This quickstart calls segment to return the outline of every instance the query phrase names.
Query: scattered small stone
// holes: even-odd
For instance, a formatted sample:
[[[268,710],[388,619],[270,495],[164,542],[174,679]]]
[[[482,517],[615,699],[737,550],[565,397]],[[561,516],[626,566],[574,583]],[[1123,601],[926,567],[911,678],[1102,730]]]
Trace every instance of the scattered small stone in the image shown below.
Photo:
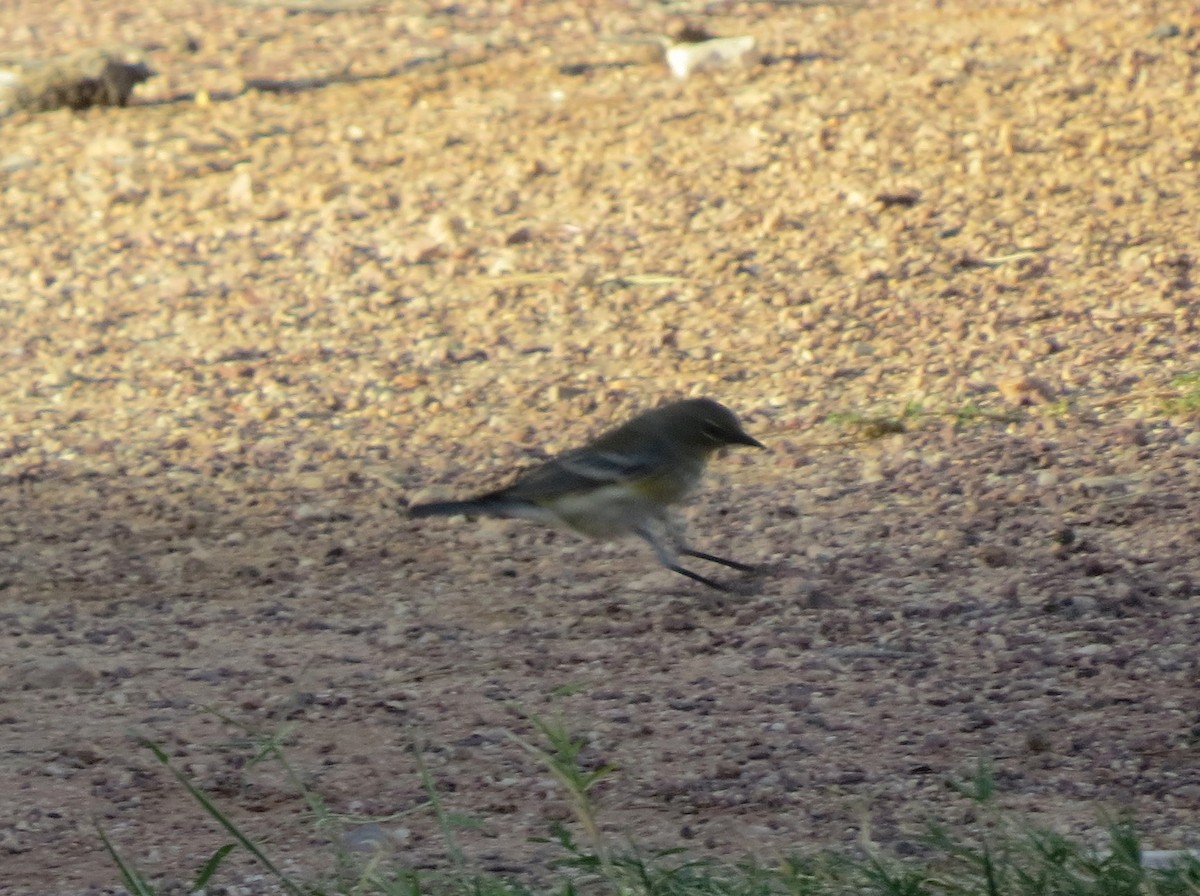
[[[917,190],[910,190],[902,192],[881,192],[875,196],[876,201],[880,203],[885,209],[894,207],[909,208],[915,206],[920,199],[921,193]]]
[[[15,690],[74,689],[91,687],[97,680],[97,673],[74,659],[61,657],[47,657],[47,658],[27,660],[20,663],[8,675],[8,688]]]
[[[1095,598],[1087,595],[1075,595],[1068,599],[1071,608],[1080,614],[1089,614],[1096,611],[1098,604]]]
[[[377,823],[366,823],[345,831],[342,836],[342,846],[350,852],[373,854],[382,852],[386,853],[394,851],[398,845],[408,838],[409,832],[403,828],[389,828]]]
[[[1194,849],[1166,850],[1149,850],[1143,849],[1140,854],[1141,865],[1145,868],[1158,869],[1169,868],[1177,865],[1181,865],[1191,862],[1200,861],[1200,850]]]
[[[24,153],[14,152],[6,155],[0,159],[0,170],[7,172],[13,172],[34,167],[38,164],[36,157]],[[0,94],[2,94],[3,88],[2,75],[0,75]]]
[[[685,79],[695,72],[744,65],[751,58],[756,42],[752,36],[724,37],[664,44],[664,54],[668,67],[677,78]]]
[[[1013,556],[1011,551],[1007,548],[1001,545],[990,544],[983,546],[979,549],[979,555],[982,562],[989,567],[1002,567],[1011,565],[1013,561]]]
[[[1002,397],[1011,404],[1018,406],[1034,405],[1052,401],[1057,397],[1056,390],[1045,380],[1038,377],[1026,375],[1021,375],[1016,377],[998,380],[995,385]]]

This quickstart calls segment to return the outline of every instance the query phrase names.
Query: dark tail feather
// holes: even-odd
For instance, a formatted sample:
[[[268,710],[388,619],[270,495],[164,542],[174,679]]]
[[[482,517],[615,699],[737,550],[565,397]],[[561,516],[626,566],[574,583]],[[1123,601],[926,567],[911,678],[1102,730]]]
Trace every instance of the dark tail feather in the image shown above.
[[[487,513],[489,509],[487,503],[479,500],[459,500],[453,501],[436,502],[414,505],[408,508],[408,516],[415,518],[438,516],[467,515],[472,514]]]

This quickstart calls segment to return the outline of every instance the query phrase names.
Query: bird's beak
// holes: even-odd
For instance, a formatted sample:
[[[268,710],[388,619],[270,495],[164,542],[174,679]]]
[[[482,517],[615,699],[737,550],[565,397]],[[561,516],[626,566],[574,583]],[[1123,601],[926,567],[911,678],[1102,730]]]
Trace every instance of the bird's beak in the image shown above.
[[[737,444],[740,444],[765,450],[767,447],[760,442],[744,432],[740,432]]]

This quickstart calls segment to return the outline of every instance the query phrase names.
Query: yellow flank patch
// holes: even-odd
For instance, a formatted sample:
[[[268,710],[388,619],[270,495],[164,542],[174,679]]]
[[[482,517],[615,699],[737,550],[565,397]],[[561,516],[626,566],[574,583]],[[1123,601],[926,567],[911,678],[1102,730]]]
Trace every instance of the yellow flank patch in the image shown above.
[[[673,503],[681,499],[688,489],[689,482],[677,473],[667,473],[662,475],[646,477],[628,482],[631,491],[656,503],[665,504]]]

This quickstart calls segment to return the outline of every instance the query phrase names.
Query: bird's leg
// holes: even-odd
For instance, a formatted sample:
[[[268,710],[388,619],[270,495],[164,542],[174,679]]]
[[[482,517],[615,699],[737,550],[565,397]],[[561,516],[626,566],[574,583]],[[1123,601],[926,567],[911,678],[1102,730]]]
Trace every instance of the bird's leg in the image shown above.
[[[654,550],[661,564],[668,569],[705,585],[715,590],[725,592],[730,589],[720,583],[682,567],[675,562],[675,553],[668,549],[653,531],[643,526],[634,530],[636,534],[648,543]]]
[[[755,572],[755,567],[736,561],[692,549],[687,543],[683,526],[681,521],[673,515],[667,515],[663,519],[666,530],[676,548],[677,553],[725,566],[743,572]]]
[[[679,553],[725,566],[743,572],[752,572],[756,571],[756,567],[736,561],[703,552],[698,551],[685,547],[680,547]]]
[[[729,588],[723,584],[687,569],[676,564],[667,564],[667,568],[717,591],[729,593]]]

